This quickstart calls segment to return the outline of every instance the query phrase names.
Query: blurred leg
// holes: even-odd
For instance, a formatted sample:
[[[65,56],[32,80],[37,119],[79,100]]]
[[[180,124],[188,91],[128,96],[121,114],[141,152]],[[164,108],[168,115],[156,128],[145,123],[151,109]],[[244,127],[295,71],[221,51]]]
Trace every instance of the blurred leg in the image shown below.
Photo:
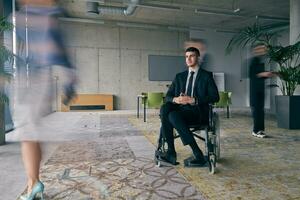
[[[22,144],[22,156],[25,169],[27,175],[28,181],[27,186],[28,184],[28,192],[31,192],[32,188],[39,179],[39,174],[41,158],[41,150],[39,142],[31,141],[23,141]]]
[[[264,108],[262,107],[251,107],[252,111],[253,123],[253,132],[264,131]]]

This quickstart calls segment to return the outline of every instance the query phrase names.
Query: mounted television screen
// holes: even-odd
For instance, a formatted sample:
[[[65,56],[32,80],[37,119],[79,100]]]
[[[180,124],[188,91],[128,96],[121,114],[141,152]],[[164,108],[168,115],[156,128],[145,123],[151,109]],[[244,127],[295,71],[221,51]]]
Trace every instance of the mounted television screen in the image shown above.
[[[175,56],[155,55],[149,55],[148,58],[149,80],[152,81],[172,81],[175,77],[176,74],[185,70],[186,70],[185,56]]]

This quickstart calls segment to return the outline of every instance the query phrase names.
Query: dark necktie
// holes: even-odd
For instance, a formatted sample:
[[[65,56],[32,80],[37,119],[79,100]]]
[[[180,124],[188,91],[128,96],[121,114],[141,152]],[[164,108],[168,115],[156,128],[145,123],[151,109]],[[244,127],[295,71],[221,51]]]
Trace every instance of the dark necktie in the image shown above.
[[[189,96],[191,96],[192,92],[193,79],[194,73],[192,70],[190,73],[190,76],[188,86],[186,95]]]

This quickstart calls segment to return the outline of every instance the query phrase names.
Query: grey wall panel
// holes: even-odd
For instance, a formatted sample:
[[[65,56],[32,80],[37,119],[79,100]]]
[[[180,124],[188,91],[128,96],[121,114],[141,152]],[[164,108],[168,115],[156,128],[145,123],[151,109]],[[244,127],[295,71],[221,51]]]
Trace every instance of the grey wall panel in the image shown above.
[[[101,48],[118,48],[119,46],[119,28],[114,28],[94,25],[94,24],[72,23],[68,23],[62,22],[61,25],[62,30],[65,36],[65,40],[67,45],[73,47],[80,47]]]
[[[99,92],[101,93],[118,94],[120,90],[119,88],[121,76],[120,51],[116,49],[103,49],[99,50]]]
[[[104,94],[113,94],[115,99],[114,100],[114,104],[115,108],[120,108],[121,102],[120,104],[120,99],[121,87],[120,89],[121,81],[121,68],[120,55],[120,51],[117,49],[100,49],[99,52],[99,84],[99,93]]]
[[[169,56],[177,56],[182,55],[182,51],[173,51],[175,52],[167,51],[149,51],[145,50],[141,52],[141,56],[142,76],[142,80],[141,85],[143,85],[143,87],[141,87],[140,92],[146,92],[144,91],[155,92],[165,92],[167,91],[167,87],[165,86],[169,85],[171,81],[149,81],[149,74],[148,59],[149,55],[156,55],[154,54]]]
[[[94,94],[98,93],[99,85],[98,79],[99,80],[98,74],[99,76],[98,69],[99,71],[98,62],[98,49],[94,48],[77,48],[76,51],[76,65],[79,78],[78,91],[78,93],[89,94],[87,93]]]
[[[87,25],[80,23],[73,23],[63,22],[62,24],[66,38],[68,48],[72,49],[70,55],[72,60],[75,60],[75,65],[78,69],[79,81],[78,93],[107,93],[116,95],[115,101],[116,109],[136,109],[136,95],[142,92],[152,91],[165,92],[170,81],[148,81],[148,55],[182,55],[183,51],[183,41],[188,38],[188,34],[184,33],[156,30],[145,30],[130,28],[121,28],[93,25]],[[76,54],[72,53],[75,48]]]
[[[121,28],[120,31],[120,36],[121,40],[120,42],[121,48],[135,49],[148,50],[155,50],[159,51],[162,50],[173,51],[178,49],[178,33],[176,32],[163,31],[155,30],[145,30],[129,28]]]
[[[136,97],[141,87],[141,78],[140,57],[141,59],[140,51],[136,50],[121,50],[121,82],[120,87],[121,91],[120,93],[121,107],[124,109],[131,109],[136,107]]]
[[[208,70],[214,72],[221,72],[225,73],[225,90],[232,92],[232,106],[237,107],[246,107],[247,105],[248,94],[247,89],[247,79],[242,77],[242,72],[241,67],[243,62],[246,58],[246,55],[238,50],[234,50],[231,54],[227,55],[225,54],[225,50],[227,45],[233,34],[229,33],[219,33],[212,30],[207,30],[205,31],[194,31],[190,32],[190,37],[196,39],[203,39],[207,41],[207,52],[210,56],[210,64],[205,68]]]
[[[149,55],[148,58],[148,67],[149,77],[148,77],[150,81],[172,81],[177,73],[184,71],[186,68],[185,60],[184,56],[176,56],[156,55]]]

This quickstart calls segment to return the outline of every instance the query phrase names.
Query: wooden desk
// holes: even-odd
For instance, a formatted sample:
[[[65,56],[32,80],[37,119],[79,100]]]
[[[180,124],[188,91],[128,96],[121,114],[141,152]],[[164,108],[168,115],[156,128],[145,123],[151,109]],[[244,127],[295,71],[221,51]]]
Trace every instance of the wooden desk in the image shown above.
[[[109,110],[113,110],[113,95],[109,94],[78,94],[76,99],[75,99],[67,106],[66,106],[63,104],[61,104],[61,110],[62,112],[66,112],[74,110],[103,110],[101,109]]]

